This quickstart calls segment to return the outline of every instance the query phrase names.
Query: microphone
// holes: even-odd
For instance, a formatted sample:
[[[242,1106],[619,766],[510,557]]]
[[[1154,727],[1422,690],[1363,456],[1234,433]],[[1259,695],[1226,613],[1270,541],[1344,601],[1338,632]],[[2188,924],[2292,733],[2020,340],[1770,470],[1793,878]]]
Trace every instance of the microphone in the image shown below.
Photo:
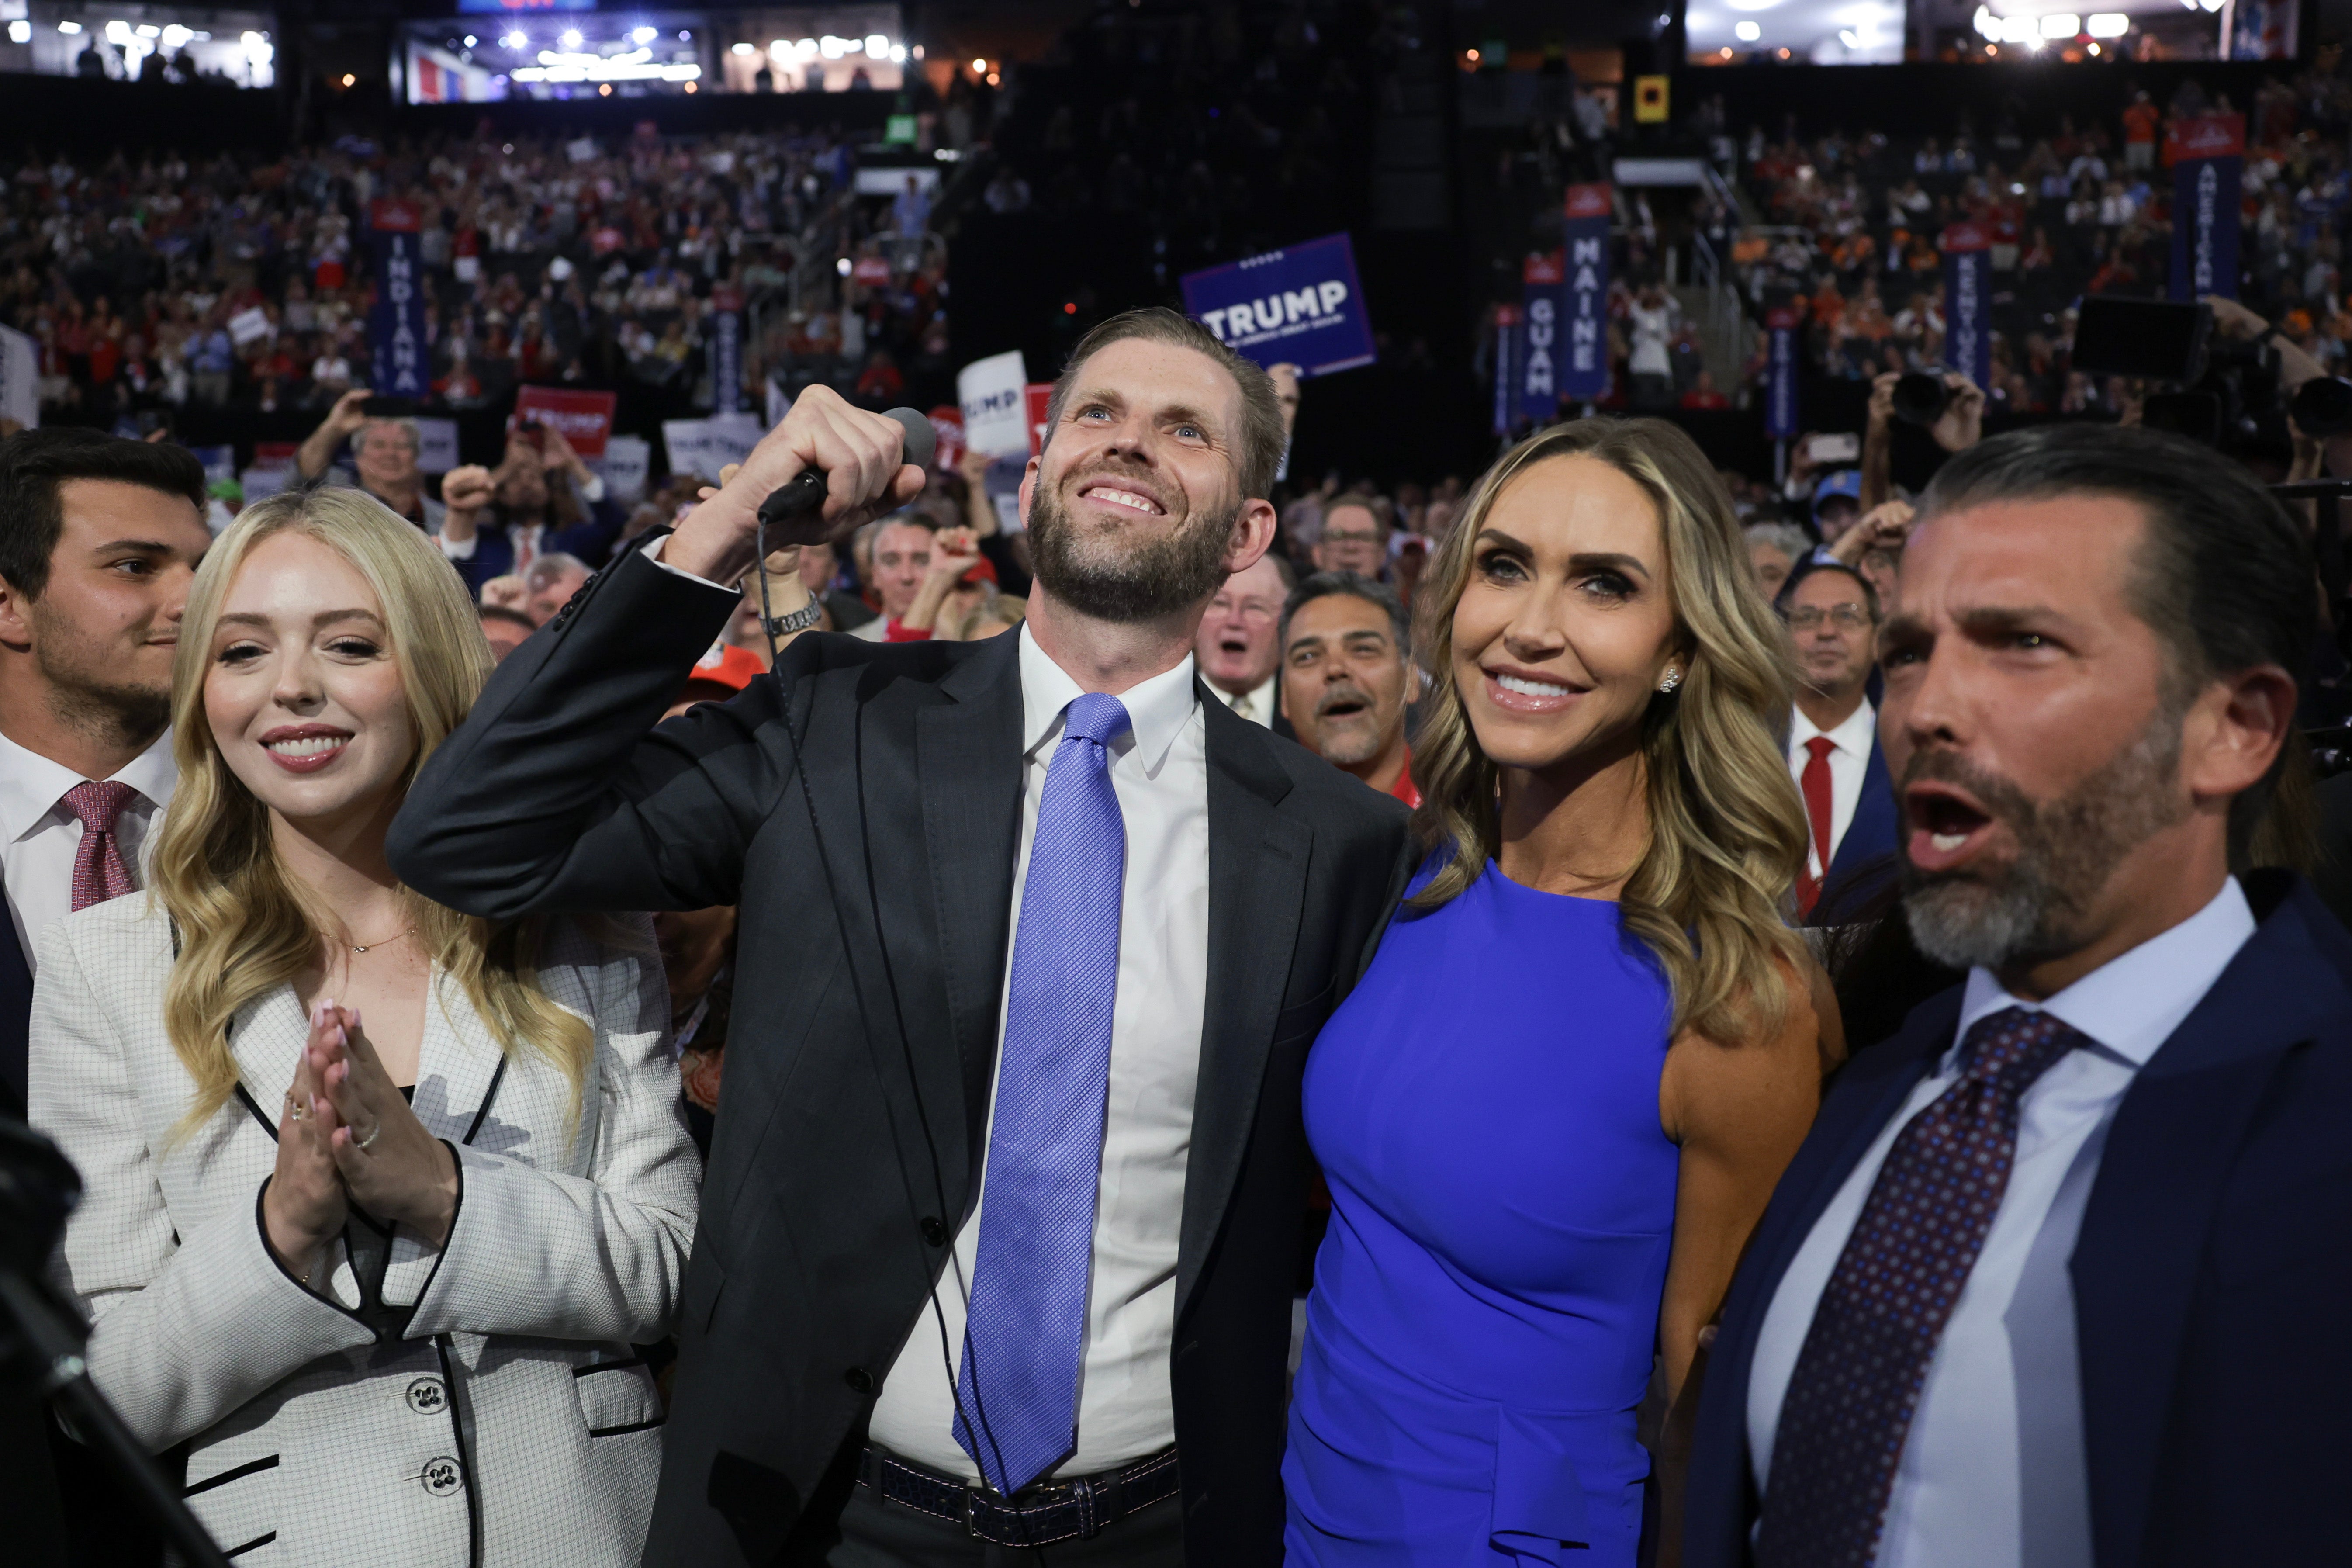
[[[820,508],[827,492],[827,475],[812,466],[768,495],[758,510],[758,519],[763,533],[767,529]],[[935,453],[937,433],[928,416],[910,408],[901,407],[889,410],[883,416],[898,423],[902,427],[902,462],[928,468]]]

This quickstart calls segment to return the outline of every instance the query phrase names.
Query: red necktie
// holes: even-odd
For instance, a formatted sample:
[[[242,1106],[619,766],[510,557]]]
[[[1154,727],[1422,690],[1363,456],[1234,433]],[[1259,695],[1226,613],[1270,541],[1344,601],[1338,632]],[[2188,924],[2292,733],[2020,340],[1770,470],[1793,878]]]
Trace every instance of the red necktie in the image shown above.
[[[1822,867],[1822,877],[1815,879],[1810,862],[1799,877],[1796,889],[1798,911],[1801,919],[1810,914],[1820,896],[1832,855],[1832,787],[1829,759],[1835,743],[1826,735],[1816,735],[1805,742],[1809,757],[1799,781],[1811,829],[1811,845]]]
[[[110,782],[80,784],[62,796],[60,805],[82,824],[83,830],[75,858],[72,887],[73,911],[135,891],[136,885],[120,850],[114,829],[121,812],[137,794],[129,784]]]

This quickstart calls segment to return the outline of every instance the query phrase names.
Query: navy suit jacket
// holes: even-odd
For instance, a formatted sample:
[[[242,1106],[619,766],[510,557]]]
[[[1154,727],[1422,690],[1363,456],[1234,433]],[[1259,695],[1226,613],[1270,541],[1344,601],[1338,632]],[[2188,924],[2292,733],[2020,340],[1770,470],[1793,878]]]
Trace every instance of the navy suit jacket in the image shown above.
[[[588,515],[580,522],[562,529],[551,529],[541,536],[540,553],[571,553],[593,570],[608,562],[627,515],[609,498],[584,504]],[[485,519],[478,528],[472,557],[453,563],[470,592],[478,596],[484,583],[514,571],[514,546],[504,523]]]
[[[2345,1424],[2352,1397],[2352,939],[2308,888],[2285,872],[2255,872],[2243,880],[2260,926],[2200,1003],[2136,1077],[2116,1112],[2069,1266],[2075,1304],[2086,1468],[2096,1568],[2340,1562],[2352,1534],[2352,1489],[2344,1486]],[[1832,1197],[1952,1040],[1962,993],[1957,986],[1919,1005],[1895,1037],[1855,1058],[1832,1088],[1811,1135],[1782,1178],[1734,1280],[1704,1381],[1685,1501],[1685,1568],[1743,1565],[1759,1506],[1746,1432],[1748,1384],[1760,1323],[1786,1269]]]
[[[1815,926],[1843,924],[1860,917],[1875,894],[1885,889],[1896,873],[1902,819],[1883,749],[1874,734],[1856,810],[1826,869],[1821,896],[1803,923]]]

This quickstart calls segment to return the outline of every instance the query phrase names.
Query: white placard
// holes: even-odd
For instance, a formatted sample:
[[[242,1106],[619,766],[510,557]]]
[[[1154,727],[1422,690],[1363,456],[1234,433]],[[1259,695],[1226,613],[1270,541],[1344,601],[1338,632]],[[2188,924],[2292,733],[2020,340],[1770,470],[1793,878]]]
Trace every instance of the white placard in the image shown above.
[[[700,419],[663,421],[662,430],[672,473],[692,473],[715,485],[719,482],[719,469],[727,464],[740,463],[766,432],[758,416],[743,412]]]
[[[240,347],[258,339],[271,335],[274,330],[265,310],[256,305],[230,318],[226,324],[233,342]]]
[[[958,391],[968,447],[993,457],[1028,456],[1030,442],[1024,395],[1027,379],[1023,354],[1017,349],[972,363],[959,372]]]
[[[765,405],[767,420],[770,429],[780,424],[790,412],[793,400],[775,379],[772,377],[765,382]]]
[[[634,505],[643,495],[650,461],[650,443],[640,437],[616,435],[607,437],[604,458],[588,465],[605,480],[608,496],[620,505]]]
[[[429,474],[445,474],[458,465],[457,425],[454,419],[419,416],[414,419],[419,439],[417,462],[420,472]]]
[[[38,377],[39,364],[38,345],[31,336],[9,328],[0,327],[0,416],[28,428],[38,426],[39,400]]]

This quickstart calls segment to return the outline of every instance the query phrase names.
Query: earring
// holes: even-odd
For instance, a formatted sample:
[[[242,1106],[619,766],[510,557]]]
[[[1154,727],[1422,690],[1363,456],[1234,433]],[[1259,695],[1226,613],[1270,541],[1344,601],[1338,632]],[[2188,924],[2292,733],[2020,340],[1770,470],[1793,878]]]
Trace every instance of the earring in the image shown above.
[[[1682,675],[1679,669],[1670,667],[1657,689],[1663,694],[1672,694],[1676,690],[1682,681]]]

